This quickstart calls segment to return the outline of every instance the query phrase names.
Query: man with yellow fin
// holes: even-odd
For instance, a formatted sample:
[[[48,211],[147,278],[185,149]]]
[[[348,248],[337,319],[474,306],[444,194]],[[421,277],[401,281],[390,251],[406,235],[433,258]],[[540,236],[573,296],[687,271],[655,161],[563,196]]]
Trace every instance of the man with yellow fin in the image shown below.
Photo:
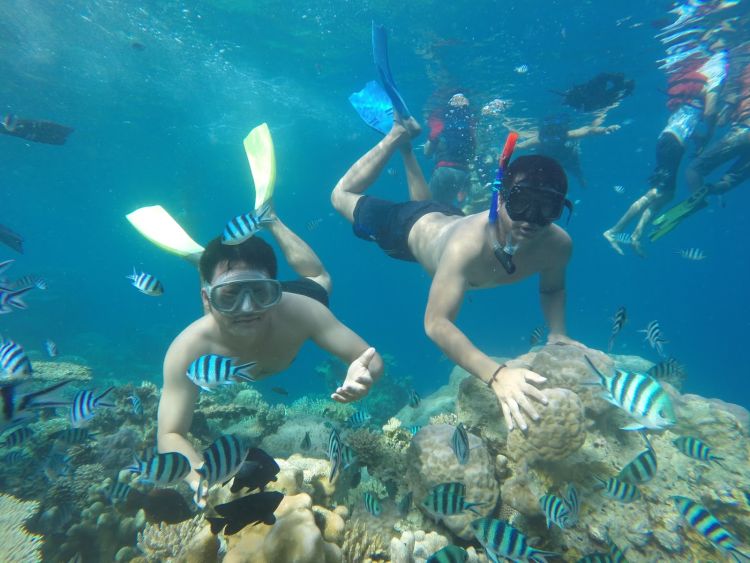
[[[314,251],[275,216],[271,202],[275,180],[275,160],[272,140],[267,125],[263,124],[249,134],[244,143],[256,187],[256,211],[230,221],[223,236],[212,240],[204,250],[161,207],[143,208],[128,215],[128,219],[145,237],[161,247],[198,265],[202,284],[201,295],[205,314],[182,331],[171,344],[164,360],[164,381],[158,415],[158,446],[160,452],[177,451],[189,458],[192,469],[186,480],[195,491],[198,487],[199,475],[196,471],[203,463],[203,459],[187,438],[200,388],[194,382],[192,363],[199,358],[230,358],[235,365],[248,364],[242,378],[261,379],[287,369],[305,342],[309,340],[349,365],[345,380],[331,398],[342,403],[362,399],[382,373],[383,363],[375,349],[337,319],[327,307],[330,278]],[[291,282],[280,282],[276,279],[277,263],[272,247],[255,234],[261,229],[267,229],[277,242],[288,263],[302,277]],[[208,372],[202,375],[211,378],[217,374]],[[205,497],[199,500],[199,505],[205,504]]]

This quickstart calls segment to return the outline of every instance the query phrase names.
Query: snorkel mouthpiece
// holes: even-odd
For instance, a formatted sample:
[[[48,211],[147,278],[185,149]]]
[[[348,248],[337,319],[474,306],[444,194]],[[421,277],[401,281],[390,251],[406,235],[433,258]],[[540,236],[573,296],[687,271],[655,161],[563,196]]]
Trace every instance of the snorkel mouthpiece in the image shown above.
[[[498,221],[499,201],[499,195],[502,188],[502,183],[504,172],[508,164],[516,144],[518,137],[518,132],[511,131],[507,137],[498,162],[498,167],[492,187],[492,195],[488,220],[491,231]],[[517,245],[513,244],[512,236],[509,232],[506,238],[505,246],[501,247],[492,230],[493,236],[493,253],[498,261],[509,275],[514,273],[516,269],[513,259],[513,255],[517,249]]]

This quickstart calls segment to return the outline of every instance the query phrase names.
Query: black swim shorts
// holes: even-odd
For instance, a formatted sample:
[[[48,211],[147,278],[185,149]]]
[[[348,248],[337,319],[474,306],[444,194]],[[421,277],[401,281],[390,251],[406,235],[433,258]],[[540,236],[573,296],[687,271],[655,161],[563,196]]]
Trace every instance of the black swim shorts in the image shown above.
[[[409,233],[414,224],[425,214],[437,212],[447,215],[464,215],[461,211],[449,205],[430,200],[397,203],[369,196],[363,196],[358,201],[354,210],[353,230],[356,236],[365,240],[376,242],[389,256],[406,261],[416,261],[408,246],[408,239]]]
[[[298,294],[309,297],[319,302],[329,308],[329,296],[327,291],[318,283],[308,278],[303,277],[295,280],[284,281],[280,281],[283,292]]]

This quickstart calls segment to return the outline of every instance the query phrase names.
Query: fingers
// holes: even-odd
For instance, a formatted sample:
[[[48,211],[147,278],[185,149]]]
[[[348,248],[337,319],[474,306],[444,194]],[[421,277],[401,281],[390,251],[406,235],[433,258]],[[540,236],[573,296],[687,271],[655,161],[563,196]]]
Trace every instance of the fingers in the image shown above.
[[[527,430],[527,425],[525,419],[522,414],[519,407],[518,403],[513,399],[508,400],[508,405],[512,416],[515,422],[523,432]]]
[[[514,429],[514,424],[510,412],[509,408],[506,404],[505,401],[501,401],[500,403],[503,414],[505,421],[507,427],[509,432]]]
[[[375,355],[376,351],[374,347],[370,347],[361,354],[358,360],[365,368],[367,368]]]
[[[517,400],[518,404],[521,408],[527,414],[535,421],[539,420],[539,415],[534,407],[525,395],[520,395]]]
[[[543,383],[547,381],[545,377],[530,370],[526,370],[524,374],[525,378],[527,382],[529,381],[535,383]]]
[[[541,391],[532,385],[526,384],[523,388],[523,392],[524,394],[545,405],[548,404],[548,400],[545,394]]]

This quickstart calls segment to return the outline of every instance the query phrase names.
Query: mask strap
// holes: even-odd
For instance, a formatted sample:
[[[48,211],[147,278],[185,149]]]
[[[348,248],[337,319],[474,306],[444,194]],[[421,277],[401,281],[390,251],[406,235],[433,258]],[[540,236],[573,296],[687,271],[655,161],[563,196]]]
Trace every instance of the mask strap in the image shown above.
[[[564,206],[568,211],[568,216],[566,222],[566,226],[568,225],[574,209],[574,205],[573,204],[570,200],[566,198],[564,201]]]

